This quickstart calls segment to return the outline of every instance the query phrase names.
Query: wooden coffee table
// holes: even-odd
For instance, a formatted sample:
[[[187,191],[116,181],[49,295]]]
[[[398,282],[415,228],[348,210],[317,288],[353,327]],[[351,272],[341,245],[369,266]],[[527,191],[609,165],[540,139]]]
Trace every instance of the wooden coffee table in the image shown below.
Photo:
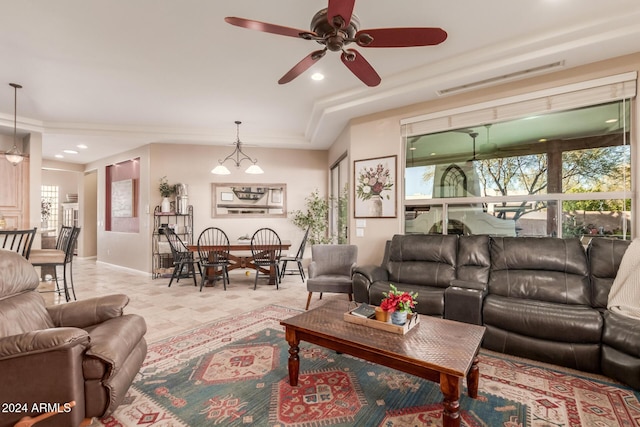
[[[424,316],[420,316],[420,323],[405,335],[401,335],[343,321],[343,314],[349,310],[348,302],[332,301],[324,305],[282,321],[281,325],[285,327],[286,339],[290,346],[288,364],[290,386],[297,386],[300,365],[299,354],[299,342],[304,341],[347,354],[439,383],[444,397],[443,422],[444,427],[460,427],[459,401],[461,394],[461,382],[466,377],[469,397],[476,398],[478,391],[479,374],[477,354],[485,331],[485,327]]]

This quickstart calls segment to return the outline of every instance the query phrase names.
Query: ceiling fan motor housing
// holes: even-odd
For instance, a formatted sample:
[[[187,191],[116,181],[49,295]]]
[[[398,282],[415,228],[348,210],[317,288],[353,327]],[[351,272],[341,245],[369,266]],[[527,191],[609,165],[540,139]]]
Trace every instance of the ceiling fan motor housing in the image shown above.
[[[326,46],[329,51],[341,51],[345,45],[350,44],[354,38],[360,24],[359,20],[355,14],[351,16],[350,24],[345,29],[339,29],[335,27],[328,21],[327,12],[327,8],[325,8],[316,13],[312,19],[310,27],[313,32],[317,34],[320,39],[317,42]]]

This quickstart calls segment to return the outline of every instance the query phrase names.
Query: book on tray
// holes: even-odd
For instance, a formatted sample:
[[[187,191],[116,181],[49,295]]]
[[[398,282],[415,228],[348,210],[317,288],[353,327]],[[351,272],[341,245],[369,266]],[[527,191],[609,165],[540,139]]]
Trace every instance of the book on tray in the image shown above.
[[[370,305],[365,303],[362,303],[355,309],[351,311],[351,315],[352,314],[359,317],[368,318],[375,318],[375,306]]]

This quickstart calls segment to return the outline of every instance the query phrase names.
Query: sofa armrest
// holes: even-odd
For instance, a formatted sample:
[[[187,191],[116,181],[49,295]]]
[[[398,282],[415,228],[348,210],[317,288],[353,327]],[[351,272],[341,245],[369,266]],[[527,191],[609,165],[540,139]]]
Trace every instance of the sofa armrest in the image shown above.
[[[51,328],[0,338],[0,360],[3,360],[27,356],[33,354],[51,351],[79,345],[86,347],[89,345],[89,336],[87,332],[81,329],[75,328]]]
[[[448,319],[472,324],[483,325],[482,311],[484,299],[487,293],[487,283],[459,280],[451,280],[449,287],[445,290],[444,295],[445,306],[444,309],[444,318]]]
[[[143,338],[146,331],[146,323],[141,316],[134,314],[129,314],[108,320],[88,329],[89,334],[91,338],[91,343],[86,353],[87,355],[100,361],[105,364],[106,372],[105,379],[115,376],[123,366],[128,357],[134,350]]]
[[[317,264],[315,261],[311,261],[309,265],[308,266],[308,270],[307,268],[309,278],[313,278],[316,277],[318,268]]]
[[[103,322],[109,319],[122,316],[124,309],[130,300],[126,295],[120,294],[116,294],[106,296],[71,302],[63,304],[50,306],[47,309],[56,327],[72,327],[83,328]]]
[[[388,272],[384,267],[373,265],[363,265],[361,266],[356,266],[353,271],[352,277],[353,281],[353,292],[355,301],[362,303],[370,303],[369,289],[372,284],[377,281],[384,281],[388,280]]]
[[[387,281],[389,276],[388,271],[384,268],[380,266],[374,265],[363,265],[361,266],[357,266],[354,270],[354,274],[357,273],[361,274],[365,279],[371,283],[378,281]]]

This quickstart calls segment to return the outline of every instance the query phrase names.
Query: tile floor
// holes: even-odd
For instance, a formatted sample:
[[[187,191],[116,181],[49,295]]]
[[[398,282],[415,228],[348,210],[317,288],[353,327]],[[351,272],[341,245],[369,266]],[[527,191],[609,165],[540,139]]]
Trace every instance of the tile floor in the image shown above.
[[[253,290],[255,271],[236,270],[231,272],[230,283],[225,292],[220,281],[213,287],[206,287],[199,293],[199,287],[195,287],[192,279],[182,279],[168,288],[169,278],[152,279],[149,274],[140,273],[98,262],[92,259],[83,259],[75,258],[73,262],[73,273],[76,295],[78,300],[96,296],[117,293],[123,293],[129,296],[130,302],[125,312],[139,314],[146,319],[148,330],[146,337],[148,343],[186,331],[220,318],[274,304],[300,309],[304,310],[308,293],[299,275],[285,276],[277,291],[275,286],[268,285],[263,275],[259,277],[257,290]],[[346,294],[324,294],[322,301],[314,294],[310,308],[315,307],[330,299],[338,299],[349,300]],[[43,293],[47,304],[63,303],[65,299],[53,293]],[[51,290],[53,284],[44,282],[41,286],[41,290]],[[61,267],[58,274],[62,274]]]

